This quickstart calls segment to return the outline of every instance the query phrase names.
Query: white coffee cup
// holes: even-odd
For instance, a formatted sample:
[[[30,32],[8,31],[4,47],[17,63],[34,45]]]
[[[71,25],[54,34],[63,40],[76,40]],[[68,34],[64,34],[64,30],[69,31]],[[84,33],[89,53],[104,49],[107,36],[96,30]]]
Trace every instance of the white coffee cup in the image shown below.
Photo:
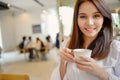
[[[74,54],[75,59],[76,58],[80,55],[87,56],[85,57],[90,57],[91,55],[92,50],[88,49],[75,49],[73,50]]]

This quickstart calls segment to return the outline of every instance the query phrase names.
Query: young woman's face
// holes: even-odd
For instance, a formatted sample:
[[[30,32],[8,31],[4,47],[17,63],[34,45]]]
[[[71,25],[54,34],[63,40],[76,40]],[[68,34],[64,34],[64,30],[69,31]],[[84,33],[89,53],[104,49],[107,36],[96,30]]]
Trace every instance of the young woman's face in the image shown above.
[[[78,24],[80,29],[83,34],[84,37],[89,37],[92,38],[90,37],[96,38],[98,34],[102,27],[104,19],[103,16],[98,10],[92,3],[87,1],[88,2],[84,2],[79,8],[78,15]]]

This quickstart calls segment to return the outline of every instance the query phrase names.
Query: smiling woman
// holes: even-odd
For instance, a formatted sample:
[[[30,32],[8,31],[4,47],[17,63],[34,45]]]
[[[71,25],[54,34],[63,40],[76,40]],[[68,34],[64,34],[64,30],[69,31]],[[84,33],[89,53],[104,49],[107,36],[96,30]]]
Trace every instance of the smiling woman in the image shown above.
[[[80,29],[83,34],[83,37],[87,39],[88,35],[89,37],[93,37],[94,40],[98,34],[99,30],[100,31],[103,24],[103,16],[92,3],[91,5],[90,2],[85,2],[87,3],[83,3],[80,7],[78,13],[78,25]],[[86,8],[85,6],[86,4]]]
[[[63,48],[60,49],[60,63],[57,67],[53,72],[51,79],[52,80],[80,80],[78,79],[85,80],[119,80],[120,76],[119,78],[120,71],[118,70],[120,67],[119,62],[120,64],[120,44],[119,46],[120,42],[116,40],[113,39],[113,34],[112,19],[110,11],[108,7],[105,3],[104,0],[77,0],[75,6],[74,10],[73,23],[73,28],[70,39],[67,44],[67,45],[64,44]],[[90,57],[86,57],[85,55],[77,55],[77,59],[76,57],[74,49],[89,49],[92,51]],[[110,61],[113,60],[114,59],[114,61]]]

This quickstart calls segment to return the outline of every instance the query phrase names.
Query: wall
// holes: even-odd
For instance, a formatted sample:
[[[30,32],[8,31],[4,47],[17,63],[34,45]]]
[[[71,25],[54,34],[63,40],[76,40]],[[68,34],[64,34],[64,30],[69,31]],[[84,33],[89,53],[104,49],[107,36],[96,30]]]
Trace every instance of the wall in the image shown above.
[[[1,34],[2,36],[1,31],[1,20],[0,22],[0,46],[2,49],[2,37]]]
[[[21,37],[25,35],[28,36],[32,36],[34,42],[36,38],[36,37],[40,37],[43,41],[44,43],[45,41],[45,37],[49,34],[50,34],[53,41],[55,41],[56,33],[60,32],[59,31],[59,27],[57,18],[54,17],[58,17],[57,16],[56,12],[55,14],[56,8],[52,8],[48,10],[47,9],[45,13],[44,9],[43,11],[39,10],[38,11],[26,12],[18,14],[15,15],[16,23],[15,21],[16,25],[16,29],[17,33],[16,31],[17,37],[17,43],[19,43],[21,39]],[[41,24],[42,26],[41,25],[42,29],[42,33],[38,34],[33,34],[32,29],[32,25],[36,25],[37,24]],[[52,17],[49,17],[50,16]]]
[[[14,20],[13,13],[9,11],[1,11],[0,14],[1,27],[1,31],[2,37],[1,35],[2,39],[1,38],[3,46],[3,51],[10,51],[14,49],[15,49],[16,40],[15,29]]]
[[[16,28],[17,42],[17,45],[21,40],[23,35],[24,36],[32,36],[33,41],[35,41],[36,37],[39,37],[43,40],[45,40],[45,36],[48,34],[44,33],[45,34],[41,33],[33,34],[32,29],[32,25],[41,24],[41,20],[40,15],[41,15],[41,11],[37,11],[35,12],[25,12],[18,14],[15,15],[15,20],[16,18],[15,22]]]
[[[2,11],[0,12],[1,28],[1,34],[2,34],[1,38],[2,36],[1,40],[2,38],[3,49],[6,53],[6,51],[11,51],[16,49],[16,47],[22,39],[22,36],[29,36],[36,37],[36,36],[40,37],[41,34],[35,34],[35,36],[32,32],[32,25],[35,24],[40,24],[40,13],[39,15],[33,14],[31,14],[27,12],[21,12],[17,13],[17,12],[6,11]],[[34,15],[36,16],[33,16]]]
[[[40,11],[26,12],[18,12],[2,11],[0,13],[0,17],[1,25],[2,35],[3,47],[4,51],[10,51],[15,50],[16,47],[22,39],[23,36],[32,36],[34,42],[36,38],[36,37],[40,37],[43,41],[44,43],[45,41],[45,37],[51,32],[50,30],[52,29],[47,30],[48,27],[52,27],[51,28],[54,26],[47,25],[47,21],[46,20],[48,19],[43,18],[45,19],[44,21],[42,17],[41,19],[41,15],[43,12],[39,10]],[[32,29],[32,25],[34,25],[35,24],[44,24],[44,26],[43,26],[45,30],[42,33],[38,34],[33,34]],[[56,25],[53,25],[58,28],[59,28],[57,23]],[[53,34],[56,35],[56,34],[57,33]],[[48,13],[49,15],[49,12]]]

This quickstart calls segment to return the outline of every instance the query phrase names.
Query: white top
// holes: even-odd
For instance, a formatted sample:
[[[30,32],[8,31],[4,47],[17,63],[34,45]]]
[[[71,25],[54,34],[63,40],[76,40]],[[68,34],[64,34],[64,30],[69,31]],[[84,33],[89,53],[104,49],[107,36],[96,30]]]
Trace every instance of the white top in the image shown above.
[[[109,77],[109,80],[120,80],[120,42],[116,40],[113,40],[110,46],[110,52],[107,58],[103,59],[104,60],[97,61],[98,65],[102,66],[108,73]],[[74,63],[69,62],[67,65],[67,68],[66,73],[63,80],[99,80],[98,78],[77,68],[76,67]],[[54,70],[51,77],[51,80],[61,80],[60,76],[59,67],[60,63]]]
[[[54,46],[53,45],[52,41],[49,42],[47,41],[46,40],[45,45],[48,49],[50,49]]]

